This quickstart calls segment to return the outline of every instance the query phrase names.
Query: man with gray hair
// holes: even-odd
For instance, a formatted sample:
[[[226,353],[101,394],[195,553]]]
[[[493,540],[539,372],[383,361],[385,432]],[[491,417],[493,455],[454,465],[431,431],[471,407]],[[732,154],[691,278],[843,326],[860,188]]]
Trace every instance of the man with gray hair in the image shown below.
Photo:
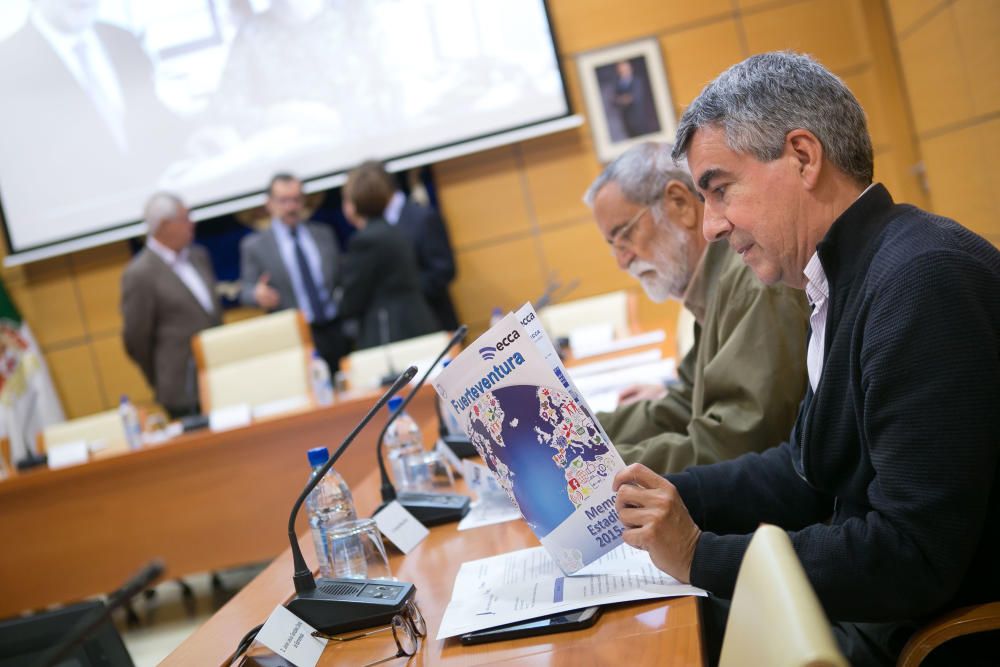
[[[149,200],[143,213],[147,228],[146,246],[134,257],[125,270],[122,280],[123,341],[127,352],[140,368],[149,385],[154,389],[156,400],[173,417],[199,413],[196,375],[190,342],[193,335],[204,329],[221,324],[221,307],[215,292],[215,276],[208,252],[193,244],[194,225],[183,202],[170,193],[156,193]]]
[[[658,568],[712,593],[704,617],[708,649],[717,651],[741,560],[755,528],[764,521],[788,530],[796,552],[830,620],[839,645],[853,665],[892,665],[919,624],[946,610],[1000,599],[1000,251],[954,221],[894,202],[884,186],[873,182],[873,153],[862,108],[843,82],[808,56],[779,51],[755,56],[730,68],[704,89],[680,118],[674,156],[686,156],[705,206],[704,233],[709,240],[727,242],[762,281],[804,289],[813,308],[807,360],[809,386],[788,441],[767,451],[663,477],[638,464],[627,467],[614,479],[625,542],[647,550]],[[924,664],[995,664],[998,635],[953,639],[936,650]]]
[[[583,200],[593,209],[596,222],[620,268],[637,278],[652,301],[680,300],[696,319],[694,345],[681,362],[678,382],[667,391],[663,386],[637,387],[622,393],[622,403],[615,412],[597,415],[626,463],[642,463],[658,473],[677,472],[691,465],[717,462],[772,446],[789,432],[806,386],[805,349],[808,309],[802,293],[784,286],[764,286],[726,244],[708,244],[701,231],[703,207],[688,171],[673,164],[670,145],[648,142],[636,145],[610,164],[589,188]]]

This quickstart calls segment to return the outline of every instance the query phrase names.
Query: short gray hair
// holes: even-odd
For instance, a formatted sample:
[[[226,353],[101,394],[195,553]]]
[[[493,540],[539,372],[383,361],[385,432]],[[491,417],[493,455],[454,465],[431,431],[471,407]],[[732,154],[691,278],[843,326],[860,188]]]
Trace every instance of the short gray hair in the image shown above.
[[[156,192],[146,203],[143,214],[148,236],[154,236],[164,221],[175,217],[185,205],[178,196],[168,192]]]
[[[873,178],[873,150],[864,112],[858,101],[842,81],[810,56],[787,51],[778,51],[753,56],[729,68],[706,86],[684,113],[678,125],[673,155],[676,160],[684,156],[697,129],[712,125],[724,130],[727,145],[734,151],[748,153],[761,162],[773,161],[781,155],[787,134],[794,129],[807,129],[817,137],[831,163],[862,186],[870,184]]]
[[[631,148],[608,165],[589,187],[583,198],[585,204],[592,208],[596,197],[602,188],[612,182],[618,183],[626,199],[641,206],[650,206],[660,200],[669,181],[677,180],[683,183],[692,193],[696,193],[691,175],[682,163],[675,163],[671,156],[671,145],[667,143],[643,142]]]

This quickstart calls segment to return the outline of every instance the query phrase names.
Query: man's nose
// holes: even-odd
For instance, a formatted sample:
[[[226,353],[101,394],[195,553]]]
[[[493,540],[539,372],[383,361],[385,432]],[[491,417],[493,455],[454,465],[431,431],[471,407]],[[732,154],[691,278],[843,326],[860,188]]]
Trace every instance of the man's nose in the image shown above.
[[[710,242],[717,241],[725,238],[732,232],[732,225],[724,216],[715,211],[713,206],[705,205],[702,223],[702,229],[704,237]]]

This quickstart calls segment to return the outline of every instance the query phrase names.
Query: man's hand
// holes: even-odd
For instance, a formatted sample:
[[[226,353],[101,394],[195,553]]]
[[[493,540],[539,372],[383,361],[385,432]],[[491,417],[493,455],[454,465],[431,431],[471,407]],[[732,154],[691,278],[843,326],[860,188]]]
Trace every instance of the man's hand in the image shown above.
[[[641,464],[632,464],[618,473],[613,482],[613,489],[617,492],[616,509],[626,529],[623,538],[626,543],[649,553],[652,561],[656,566],[682,583],[690,583],[691,564],[701,531],[691,518],[676,488],[667,480]]]
[[[259,306],[267,310],[271,310],[277,307],[280,302],[280,297],[278,293],[275,289],[268,285],[269,277],[269,273],[264,273],[259,278],[254,288],[254,299]]]
[[[623,407],[639,401],[648,400],[659,400],[666,396],[668,390],[661,384],[637,384],[625,388],[619,393],[618,400],[618,407]]]

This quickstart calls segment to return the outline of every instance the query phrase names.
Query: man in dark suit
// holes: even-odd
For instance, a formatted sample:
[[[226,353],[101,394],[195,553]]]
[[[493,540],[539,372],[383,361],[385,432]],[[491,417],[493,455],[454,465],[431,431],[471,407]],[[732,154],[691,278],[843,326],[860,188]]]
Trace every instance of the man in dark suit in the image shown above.
[[[215,292],[215,278],[209,255],[203,248],[193,245],[194,225],[183,202],[174,195],[159,192],[148,201],[144,214],[148,233],[146,247],[137,254],[126,268],[122,280],[123,341],[128,354],[136,362],[155,393],[157,402],[173,417],[198,413],[197,382],[190,342],[193,335],[204,329],[221,324],[221,307]]]
[[[119,27],[96,22],[98,1],[37,0],[27,23],[0,45],[0,89],[5,93],[0,109],[0,176],[6,205],[11,211],[34,207],[33,215],[43,220],[47,211],[64,216],[75,209],[92,205],[95,192],[105,192],[107,183],[115,183],[114,196],[124,201],[143,195],[175,156],[184,128],[179,118],[165,107],[155,92],[152,64],[136,37]]]
[[[706,609],[706,640],[717,653],[729,599],[751,534],[762,521],[784,527],[832,624],[835,637],[851,665],[892,665],[913,630],[928,618],[957,607],[1000,599],[1000,355],[1000,253],[990,243],[952,221],[894,201],[882,184],[873,183],[873,150],[862,107],[843,82],[808,56],[777,52],[754,56],[724,72],[693,101],[679,122],[674,158],[686,155],[696,184],[705,201],[703,224],[706,239],[728,243],[762,281],[804,289],[812,306],[807,354],[809,384],[789,440],[774,448],[662,478],[641,465],[631,465],[614,478],[625,542],[646,549],[659,568],[714,594]],[[980,664],[982,646],[996,646],[997,637],[951,640],[935,652],[936,664]]]
[[[452,331],[458,328],[458,321],[448,290],[450,283],[455,279],[456,271],[455,261],[446,226],[440,214],[432,207],[415,201],[413,197],[406,197],[397,187],[395,179],[387,173],[380,162],[372,160],[363,163],[358,167],[358,171],[368,171],[384,180],[392,195],[381,217],[390,225],[398,229],[414,248],[418,265],[421,291],[438,322],[440,329]]]
[[[440,329],[422,295],[414,250],[400,230],[389,225],[381,216],[393,191],[385,179],[373,170],[359,168],[350,174],[344,188],[344,213],[350,223],[359,230],[350,240],[345,258],[342,286],[341,312],[343,317],[357,318],[360,322],[358,348],[365,348],[418,336]]]
[[[241,303],[259,307],[270,312],[290,308],[298,308],[310,324],[315,348],[328,364],[332,373],[337,371],[341,357],[349,352],[348,341],[342,331],[334,291],[337,280],[340,260],[336,240],[329,226],[304,221],[305,198],[300,180],[287,172],[274,175],[269,185],[266,207],[272,218],[270,228],[243,238],[240,247],[241,275]]]

